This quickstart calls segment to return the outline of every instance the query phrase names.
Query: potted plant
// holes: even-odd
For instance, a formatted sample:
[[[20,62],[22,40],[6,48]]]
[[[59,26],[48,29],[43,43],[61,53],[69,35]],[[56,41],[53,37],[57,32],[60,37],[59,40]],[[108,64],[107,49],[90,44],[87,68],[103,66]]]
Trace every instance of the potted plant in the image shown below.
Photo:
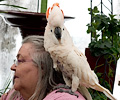
[[[116,68],[116,63],[120,56],[120,34],[119,36],[120,28],[120,20],[119,20],[114,17],[116,16],[112,14],[106,15],[104,14],[99,12],[98,8],[95,6],[93,9],[89,8],[88,9],[89,13],[91,16],[91,23],[88,23],[87,26],[88,26],[87,33],[90,34],[91,34],[91,42],[89,44],[89,48],[88,50],[87,48],[85,53],[87,57],[89,63],[91,67],[95,67],[93,68],[96,73],[97,74],[101,84],[107,88],[112,92],[114,83],[114,80]],[[98,99],[96,95],[99,93],[97,92],[93,92],[93,94],[92,94],[94,98],[96,97],[94,100],[107,100],[107,98],[105,99],[103,95],[102,97],[103,94],[100,93],[98,97]],[[112,78],[113,82],[111,84],[111,80]],[[96,64],[98,63],[99,60],[100,62],[100,64]],[[89,55],[88,53],[89,50]],[[108,79],[105,78],[107,77]]]

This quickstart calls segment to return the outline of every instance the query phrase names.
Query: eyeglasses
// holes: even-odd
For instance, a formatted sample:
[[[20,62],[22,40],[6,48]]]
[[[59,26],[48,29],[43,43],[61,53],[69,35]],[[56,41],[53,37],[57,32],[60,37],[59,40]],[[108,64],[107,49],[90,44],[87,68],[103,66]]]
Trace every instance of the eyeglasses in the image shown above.
[[[28,62],[32,62],[34,60],[26,60],[28,61],[23,60],[19,60],[15,59],[14,62],[15,65],[17,66],[22,63]]]

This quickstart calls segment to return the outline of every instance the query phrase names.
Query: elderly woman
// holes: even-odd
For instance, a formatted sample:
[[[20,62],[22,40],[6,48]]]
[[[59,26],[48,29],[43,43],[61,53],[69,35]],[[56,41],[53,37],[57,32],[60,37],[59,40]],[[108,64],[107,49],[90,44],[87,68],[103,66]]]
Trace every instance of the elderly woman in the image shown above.
[[[55,86],[60,83],[64,84],[64,82],[61,73],[54,71],[53,67],[53,63],[51,58],[48,52],[45,51],[43,42],[44,40],[42,36],[28,36],[23,40],[22,45],[16,57],[18,57],[17,58],[11,68],[15,73],[14,74],[14,85],[12,89],[1,97],[0,100],[68,100],[85,100],[83,96],[78,92],[75,93],[77,93],[79,97],[78,98],[75,96],[68,93],[65,93],[55,92],[59,89],[55,90],[52,90],[54,86]]]

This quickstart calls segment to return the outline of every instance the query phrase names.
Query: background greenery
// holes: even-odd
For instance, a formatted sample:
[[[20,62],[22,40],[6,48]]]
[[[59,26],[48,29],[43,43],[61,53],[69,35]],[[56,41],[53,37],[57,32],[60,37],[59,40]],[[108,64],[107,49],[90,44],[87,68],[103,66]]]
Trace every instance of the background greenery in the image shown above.
[[[89,42],[89,47],[91,52],[93,56],[99,56],[103,54],[109,53],[115,56],[116,59],[118,60],[120,56],[120,33],[119,35],[120,29],[120,20],[116,19],[115,17],[116,15],[109,14],[109,16],[108,16],[104,14],[99,13],[99,11],[97,7],[96,6],[92,9],[92,13],[91,12],[91,8],[88,9],[90,13],[88,14],[92,14],[92,18],[92,22],[87,24],[88,28],[87,33],[90,34],[91,32],[91,39],[92,37],[90,44]]]
[[[93,9],[89,8],[88,9],[89,13],[92,17],[91,22],[86,25],[88,26],[87,33],[90,34],[91,34],[91,42],[89,44],[90,51],[92,55],[92,56],[99,57],[103,55],[105,55],[104,58],[107,59],[108,59],[108,66],[109,64],[107,76],[110,78],[111,77],[113,77],[114,71],[112,68],[113,64],[116,64],[116,62],[120,57],[120,34],[119,36],[120,28],[120,20],[116,19],[116,15],[111,14],[107,15],[103,14],[103,13],[101,14],[96,6]],[[111,86],[109,81],[107,81],[103,78],[103,74],[106,72],[100,73],[95,70],[99,67],[103,67],[103,63],[102,65],[96,66],[94,70],[99,78],[100,84],[108,89],[112,92],[112,86]],[[89,90],[93,98],[93,100],[108,100],[106,96],[103,93],[90,89]]]

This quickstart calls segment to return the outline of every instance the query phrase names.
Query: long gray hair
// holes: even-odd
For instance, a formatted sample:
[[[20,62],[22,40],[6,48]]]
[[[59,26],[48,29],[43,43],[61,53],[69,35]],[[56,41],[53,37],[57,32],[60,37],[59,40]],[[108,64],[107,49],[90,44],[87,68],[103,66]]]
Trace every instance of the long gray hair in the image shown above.
[[[45,51],[44,46],[44,40],[43,36],[30,36],[26,37],[23,41],[22,44],[27,43],[31,43],[33,45],[34,51],[31,56],[33,61],[37,64],[39,72],[39,77],[37,85],[34,93],[29,100],[40,99],[38,100],[43,100],[43,99],[52,88],[55,84],[55,82],[53,80],[53,62],[48,52]]]

